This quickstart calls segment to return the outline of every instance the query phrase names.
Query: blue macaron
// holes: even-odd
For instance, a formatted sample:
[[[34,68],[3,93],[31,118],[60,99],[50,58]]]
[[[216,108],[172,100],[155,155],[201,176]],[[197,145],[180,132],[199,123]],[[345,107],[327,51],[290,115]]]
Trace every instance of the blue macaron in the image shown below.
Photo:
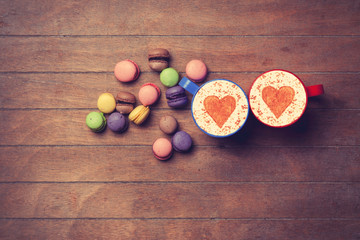
[[[185,89],[178,85],[167,89],[166,94],[167,102],[169,107],[176,108],[181,108],[187,105],[188,101],[185,91]]]

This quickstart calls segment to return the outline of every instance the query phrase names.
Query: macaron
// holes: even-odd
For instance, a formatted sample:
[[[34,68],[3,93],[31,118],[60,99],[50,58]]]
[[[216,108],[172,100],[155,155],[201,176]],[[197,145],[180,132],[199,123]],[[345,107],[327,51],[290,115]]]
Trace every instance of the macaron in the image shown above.
[[[107,125],[108,123],[108,126],[112,131],[121,133],[127,130],[129,123],[128,119],[122,114],[118,112],[113,112],[108,118]]]
[[[186,68],[186,74],[188,78],[194,82],[198,83],[203,81],[205,78],[207,74],[207,68],[204,62],[200,60],[196,59],[194,59],[187,63]]]
[[[176,119],[172,116],[168,115],[162,116],[159,122],[159,126],[160,130],[161,130],[165,133],[171,135],[169,134],[173,134],[176,131],[178,127],[178,123]]]
[[[136,100],[135,96],[131,93],[125,91],[121,91],[119,92],[118,92],[115,98],[116,102],[116,109],[119,113],[124,114],[128,114],[134,109],[134,105],[136,101]]]
[[[189,134],[184,131],[177,131],[173,136],[171,140],[174,150],[180,152],[185,152],[189,151],[192,145],[192,140]]]
[[[89,128],[94,132],[101,132],[105,129],[106,125],[106,119],[103,114],[104,113],[96,112],[91,112],[87,115],[86,119],[86,123]]]
[[[114,97],[111,93],[102,93],[99,97],[97,102],[97,106],[100,111],[104,113],[110,113],[114,111],[116,106],[116,101]]]
[[[138,105],[129,115],[129,120],[133,122],[138,125],[142,124],[148,117],[150,113],[150,111],[149,107],[141,105]]]
[[[160,72],[164,69],[168,67],[170,58],[170,54],[169,54],[168,50],[161,48],[157,48],[153,49],[150,49],[148,52],[148,64],[151,69],[155,71]]]
[[[166,160],[170,159],[173,153],[173,150],[171,142],[168,139],[164,138],[159,138],[155,140],[152,147],[153,153],[156,158],[160,160]]]
[[[115,65],[114,72],[116,78],[121,82],[130,82],[135,80],[139,77],[140,71],[139,67],[138,66],[134,61],[128,59],[119,62]]]
[[[178,85],[167,89],[166,92],[167,103],[169,107],[176,108],[180,108],[186,106],[188,102],[188,99],[186,95],[185,90],[184,88]]]
[[[142,86],[139,91],[138,96],[141,103],[145,106],[149,106],[153,104],[159,99],[161,92],[159,87],[152,83],[147,83],[143,85]]]
[[[172,87],[176,85],[178,83],[179,79],[179,75],[177,71],[173,68],[165,68],[165,69],[161,71],[160,76],[160,80],[164,86],[168,87]]]

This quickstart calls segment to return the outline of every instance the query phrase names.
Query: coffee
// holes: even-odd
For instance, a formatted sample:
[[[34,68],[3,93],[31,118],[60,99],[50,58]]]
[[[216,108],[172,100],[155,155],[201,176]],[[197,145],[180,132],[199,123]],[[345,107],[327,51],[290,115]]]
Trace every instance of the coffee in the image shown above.
[[[249,100],[250,106],[253,113],[260,121],[267,125],[275,127],[282,127],[290,125],[297,121],[302,116],[307,104],[307,95],[305,87],[299,78],[289,72],[282,70],[272,70],[261,75],[257,78],[250,89]]]
[[[244,124],[247,118],[249,110],[247,97],[241,88],[231,81],[222,79],[216,79],[208,82],[199,88],[193,98],[192,105],[192,112],[194,121],[202,131],[212,136],[219,137],[223,137],[231,135],[238,131]]]

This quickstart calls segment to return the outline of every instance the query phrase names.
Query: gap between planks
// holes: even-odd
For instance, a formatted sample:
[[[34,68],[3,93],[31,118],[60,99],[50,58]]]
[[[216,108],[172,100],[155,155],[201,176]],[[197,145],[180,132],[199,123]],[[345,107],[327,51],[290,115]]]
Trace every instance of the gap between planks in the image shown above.
[[[226,220],[235,221],[310,221],[308,220],[315,221],[354,221],[360,220],[360,218],[0,218],[0,220],[30,220],[28,221],[37,220],[49,220],[53,221],[70,220],[68,221],[77,220],[135,220],[133,221],[142,220],[197,220],[201,221],[205,220],[220,221]]]
[[[223,185],[231,184],[235,185],[250,184],[254,184],[258,185],[263,184],[263,185],[274,184],[306,184],[310,185],[314,184],[355,184],[360,183],[360,181],[68,181],[70,182],[62,181],[13,181],[11,182],[0,182],[0,186],[2,184],[145,184],[149,185],[162,184],[220,184],[225,184]]]
[[[32,38],[45,38],[49,37],[56,38],[122,38],[127,37],[131,38],[154,37],[160,38],[165,37],[186,37],[190,38],[207,37],[223,37],[244,38],[331,38],[346,38],[350,37],[352,38],[356,38],[360,37],[360,35],[205,35],[207,34],[201,35],[145,35],[138,34],[130,35],[73,35],[67,34],[55,35],[48,34],[50,35],[15,35],[13,34],[9,35],[0,35],[0,38],[12,37],[27,38],[25,37]]]

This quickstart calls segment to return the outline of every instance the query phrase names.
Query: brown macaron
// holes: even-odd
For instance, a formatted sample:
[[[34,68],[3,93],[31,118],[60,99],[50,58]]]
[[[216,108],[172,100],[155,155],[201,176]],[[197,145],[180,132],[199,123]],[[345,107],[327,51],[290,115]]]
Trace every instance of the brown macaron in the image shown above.
[[[116,110],[121,113],[124,114],[128,114],[134,109],[134,105],[136,101],[136,100],[135,96],[131,93],[123,91],[120,92],[119,91],[115,98],[116,100]]]
[[[163,69],[168,68],[169,65],[170,55],[168,51],[168,50],[161,48],[157,48],[153,49],[150,49],[148,52],[148,59],[149,63],[148,63],[150,68],[155,71],[161,72]]]
[[[165,133],[168,134],[172,134],[176,131],[178,127],[178,123],[176,119],[172,116],[168,115],[161,117],[159,124],[160,129]]]

